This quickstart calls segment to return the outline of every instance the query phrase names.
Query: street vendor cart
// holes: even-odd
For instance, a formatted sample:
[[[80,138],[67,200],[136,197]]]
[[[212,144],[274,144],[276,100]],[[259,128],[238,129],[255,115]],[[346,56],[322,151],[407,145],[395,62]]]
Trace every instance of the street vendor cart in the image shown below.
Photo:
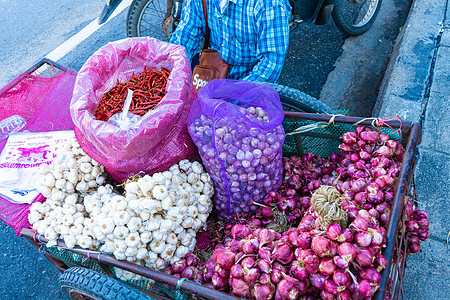
[[[419,124],[413,124],[394,118],[388,119],[352,117],[343,112],[333,112],[315,99],[291,88],[274,85],[283,105],[284,115],[283,128],[286,135],[282,149],[283,157],[300,157],[311,152],[310,158],[327,157],[342,150],[342,136],[361,126],[386,135],[392,140],[396,140],[404,146],[404,152],[392,192],[388,218],[385,222],[385,242],[381,252],[386,261],[380,269],[381,277],[373,295],[373,299],[402,299],[402,282],[405,272],[407,257],[412,251],[410,247],[411,233],[406,224],[410,217],[407,211],[411,203],[415,206],[416,197],[414,183],[414,170],[417,159],[416,152],[421,140],[421,128]],[[15,229],[17,234],[25,238],[32,244],[62,273],[59,282],[63,294],[71,299],[231,299],[241,298],[229,289],[215,290],[211,284],[204,284],[178,276],[173,273],[154,270],[144,265],[118,259],[111,253],[76,246],[70,248],[63,239],[48,245],[49,239],[37,232],[28,221],[28,217],[30,204],[11,204],[11,208],[6,214],[2,212],[3,220]],[[5,99],[11,99],[13,93],[20,93],[35,86],[38,78],[48,81],[55,77],[60,77],[59,85],[56,81],[50,84],[50,97],[60,97],[59,101],[66,101],[65,109],[58,112],[69,117],[68,105],[76,72],[49,60],[43,60],[18,77],[0,91],[0,105],[3,107]],[[33,115],[23,116],[28,118],[30,126],[24,130],[50,132],[56,130],[70,130],[71,124],[64,123],[63,118],[55,119],[58,123],[44,125],[38,118],[49,118],[48,112],[42,114],[36,109]],[[129,280],[119,275],[128,272],[139,276]],[[34,201],[45,202],[45,198],[40,194]],[[7,199],[2,198],[3,207],[8,203]],[[207,249],[211,254],[214,249]],[[209,235],[206,240],[213,238]],[[4,147],[5,141],[0,146]]]

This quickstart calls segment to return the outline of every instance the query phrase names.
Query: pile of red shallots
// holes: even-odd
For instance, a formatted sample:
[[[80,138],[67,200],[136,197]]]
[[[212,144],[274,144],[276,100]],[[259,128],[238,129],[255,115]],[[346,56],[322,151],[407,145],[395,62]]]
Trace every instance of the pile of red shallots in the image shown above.
[[[166,269],[166,273],[196,281],[207,286],[241,297],[257,299],[370,299],[380,286],[381,272],[388,262],[381,252],[385,246],[391,206],[404,152],[402,144],[369,127],[357,127],[355,132],[347,132],[342,137],[341,151],[324,158],[309,153],[299,157],[283,158],[284,178],[282,186],[265,197],[256,213],[250,216],[236,218],[235,223],[226,224],[220,235],[223,243],[215,243],[211,258],[202,264],[191,254],[184,260]],[[420,252],[420,242],[428,238],[428,215],[423,211],[413,209],[411,198],[406,197],[406,227],[409,254]],[[328,195],[316,196],[319,190],[331,191]],[[333,212],[340,215],[333,223]],[[331,194],[340,196],[331,200]]]

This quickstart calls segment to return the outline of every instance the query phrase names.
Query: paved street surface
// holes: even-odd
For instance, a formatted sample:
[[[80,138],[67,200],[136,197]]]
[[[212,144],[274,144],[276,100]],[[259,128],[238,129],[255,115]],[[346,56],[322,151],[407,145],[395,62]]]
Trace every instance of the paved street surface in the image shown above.
[[[419,160],[415,174],[420,207],[428,212],[430,221],[430,238],[421,245],[422,252],[408,257],[405,279],[403,286],[405,299],[450,299],[450,289],[449,275],[450,267],[450,257],[448,247],[448,236],[450,229],[450,171],[450,47],[450,18],[449,1],[429,0],[415,0],[409,18],[394,54],[377,103],[375,115],[385,117],[398,114],[404,119],[421,123],[423,127],[422,143],[419,147]]]

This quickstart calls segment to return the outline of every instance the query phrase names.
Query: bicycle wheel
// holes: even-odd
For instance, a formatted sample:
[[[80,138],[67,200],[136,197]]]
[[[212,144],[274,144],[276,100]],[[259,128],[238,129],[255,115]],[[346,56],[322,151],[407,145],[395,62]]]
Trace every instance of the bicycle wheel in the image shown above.
[[[367,31],[372,25],[376,18],[381,6],[382,0],[336,0],[332,14],[334,22],[341,31],[351,36],[359,35]]]
[[[135,299],[150,300],[154,298],[132,287],[113,278],[86,268],[74,267],[63,272],[59,279],[61,290],[68,299],[100,299],[104,300],[117,299]]]
[[[170,18],[165,22],[166,16],[166,0],[134,0],[131,4],[128,11],[126,22],[126,31],[128,37],[140,37],[147,36],[162,40],[168,41],[170,37],[171,33],[166,31],[171,29],[170,22]],[[173,1],[169,1],[169,3],[173,3]],[[163,28],[163,22],[168,24],[164,24]],[[163,31],[165,27],[166,32]]]
[[[278,92],[283,106],[283,110],[288,111],[297,111],[311,113],[317,113],[330,114],[334,111],[332,109],[317,99],[304,93],[300,91],[286,86],[270,83]]]

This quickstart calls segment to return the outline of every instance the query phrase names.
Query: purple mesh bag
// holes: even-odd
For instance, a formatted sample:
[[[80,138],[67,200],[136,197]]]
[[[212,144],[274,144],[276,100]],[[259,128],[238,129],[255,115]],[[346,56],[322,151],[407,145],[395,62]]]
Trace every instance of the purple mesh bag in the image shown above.
[[[213,180],[215,188],[214,202],[217,215],[222,219],[228,219],[236,215],[252,213],[256,210],[257,206],[268,192],[281,185],[282,179],[282,147],[285,135],[282,123],[284,115],[278,92],[270,85],[235,80],[221,79],[212,81],[198,92],[198,98],[194,103],[188,117],[188,130],[199,151],[203,164]]]

